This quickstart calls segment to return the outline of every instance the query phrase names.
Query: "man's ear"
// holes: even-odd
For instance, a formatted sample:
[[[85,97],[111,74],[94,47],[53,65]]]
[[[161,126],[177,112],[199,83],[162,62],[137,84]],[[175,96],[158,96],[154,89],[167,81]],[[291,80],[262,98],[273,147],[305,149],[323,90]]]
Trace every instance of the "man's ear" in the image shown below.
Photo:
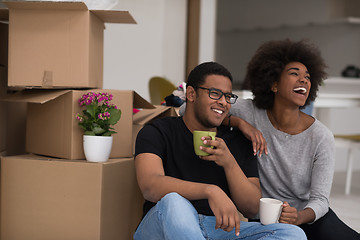
[[[191,102],[195,102],[194,101],[196,97],[196,93],[195,89],[191,86],[187,86],[186,93],[186,95],[187,101]]]

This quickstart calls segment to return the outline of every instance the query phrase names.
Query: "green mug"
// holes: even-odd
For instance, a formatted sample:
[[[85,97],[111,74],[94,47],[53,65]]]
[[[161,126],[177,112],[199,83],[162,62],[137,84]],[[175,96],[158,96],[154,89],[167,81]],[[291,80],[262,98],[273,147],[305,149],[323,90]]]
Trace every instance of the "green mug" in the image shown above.
[[[203,140],[201,140],[202,137],[209,136],[213,139],[211,140],[215,140],[216,132],[206,131],[193,131],[193,138],[194,148],[196,155],[201,156],[208,156],[209,154],[205,152],[200,149],[200,146],[209,147],[213,148],[213,146],[207,145],[203,143]]]

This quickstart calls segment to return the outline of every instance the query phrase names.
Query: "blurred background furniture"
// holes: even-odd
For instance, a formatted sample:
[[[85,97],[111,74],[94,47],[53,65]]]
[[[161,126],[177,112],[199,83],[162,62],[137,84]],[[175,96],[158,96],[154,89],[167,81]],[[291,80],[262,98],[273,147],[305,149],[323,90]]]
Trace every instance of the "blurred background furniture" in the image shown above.
[[[159,105],[164,101],[165,97],[169,96],[175,89],[176,91],[176,86],[171,82],[167,79],[162,77],[152,77],[149,81],[149,91],[150,99],[151,103],[155,105]]]
[[[360,135],[335,135],[335,143],[336,147],[346,148],[347,150],[347,158],[346,175],[345,190],[345,194],[348,195],[350,194],[353,166],[354,160],[356,159],[355,155],[355,151],[360,150]]]
[[[353,171],[358,171],[359,162],[355,161],[360,159],[359,151],[360,149],[360,130],[358,122],[360,103],[360,78],[351,78],[333,77],[326,80],[319,90],[318,96],[314,105],[314,110],[316,118],[329,127],[334,134],[337,158],[335,166],[345,166],[346,177],[345,182],[345,195],[349,195],[351,190],[352,176]]]

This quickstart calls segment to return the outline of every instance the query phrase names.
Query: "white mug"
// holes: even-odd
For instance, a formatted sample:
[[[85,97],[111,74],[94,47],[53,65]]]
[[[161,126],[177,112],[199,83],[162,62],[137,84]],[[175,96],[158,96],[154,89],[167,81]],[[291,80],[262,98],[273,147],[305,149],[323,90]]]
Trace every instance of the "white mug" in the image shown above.
[[[282,206],[283,202],[279,200],[270,198],[261,198],[260,201],[260,222],[265,225],[271,224],[278,223],[278,221],[282,211]]]

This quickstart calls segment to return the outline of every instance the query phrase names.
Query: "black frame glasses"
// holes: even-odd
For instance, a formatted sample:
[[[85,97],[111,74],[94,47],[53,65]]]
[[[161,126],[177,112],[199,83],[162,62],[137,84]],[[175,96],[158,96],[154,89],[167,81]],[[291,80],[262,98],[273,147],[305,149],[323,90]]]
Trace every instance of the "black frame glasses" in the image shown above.
[[[218,100],[222,98],[222,96],[226,96],[225,97],[226,102],[230,104],[234,104],[236,101],[238,97],[237,95],[230,93],[225,93],[218,89],[214,88],[197,87],[204,90],[208,90],[209,96],[211,99]]]

